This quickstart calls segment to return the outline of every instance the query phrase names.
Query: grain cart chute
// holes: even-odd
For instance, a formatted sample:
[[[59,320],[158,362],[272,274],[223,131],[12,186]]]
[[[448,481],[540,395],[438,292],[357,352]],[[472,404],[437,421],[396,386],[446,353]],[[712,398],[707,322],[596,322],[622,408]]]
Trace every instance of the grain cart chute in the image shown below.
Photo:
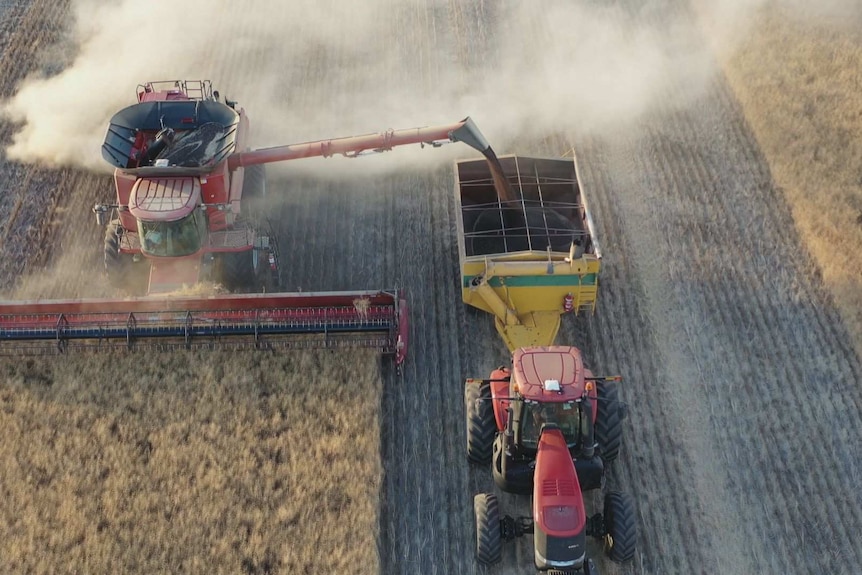
[[[489,162],[480,159],[456,162],[455,196],[460,215],[457,222],[462,294],[463,302],[494,315],[496,327],[511,352],[520,347],[552,344],[558,332],[562,313],[594,312],[597,295],[597,280],[601,265],[601,255],[584,195],[581,189],[575,160],[506,156],[498,159],[506,185],[500,186]]]
[[[115,201],[94,206],[97,223],[105,225],[104,264],[108,280],[124,293],[147,296],[116,299],[0,302],[0,353],[48,352],[73,348],[206,346],[221,345],[268,347],[278,345],[296,347],[353,345],[380,348],[401,364],[406,356],[408,325],[405,295],[394,289],[352,292],[280,293],[278,240],[267,220],[263,201],[266,195],[264,164],[320,156],[359,156],[409,144],[437,146],[451,142],[464,142],[485,155],[498,186],[502,183],[492,149],[469,118],[450,125],[406,129],[257,149],[248,147],[249,119],[237,103],[221,97],[208,80],[178,80],[138,85],[136,103],[119,111],[111,118],[102,148],[102,156],[114,169]],[[183,288],[203,282],[216,282],[233,294],[193,297]]]

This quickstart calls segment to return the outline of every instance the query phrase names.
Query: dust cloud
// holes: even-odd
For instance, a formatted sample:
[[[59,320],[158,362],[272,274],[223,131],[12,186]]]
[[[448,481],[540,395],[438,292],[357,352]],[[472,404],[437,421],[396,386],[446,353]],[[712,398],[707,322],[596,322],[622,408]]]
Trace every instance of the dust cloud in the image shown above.
[[[713,41],[715,50],[727,54],[732,53],[751,31],[762,11],[769,10],[791,19],[804,22],[810,25],[824,26],[839,30],[856,32],[862,25],[862,4],[857,0],[724,0],[718,2],[708,0],[691,0],[702,17],[702,23]]]
[[[440,0],[372,0],[361,2],[330,0],[185,0],[182,5],[166,0],[119,0],[107,5],[101,0],[75,0],[67,49],[49,51],[69,61],[47,61],[42,72],[27,79],[1,109],[21,126],[6,152],[11,159],[107,170],[99,150],[110,115],[134,102],[134,86],[147,80],[210,78],[223,95],[238,101],[248,111],[254,127],[251,146],[260,147],[419,125],[449,124],[471,114],[499,152],[505,152],[517,136],[540,136],[555,132],[580,133],[624,127],[649,113],[659,101],[686,105],[712,78],[716,66],[685,14],[658,0],[648,1],[630,9],[585,1],[545,0],[540,7],[524,2],[460,3],[464,19],[484,24],[463,34],[449,33],[453,3]],[[765,0],[730,0],[714,11],[714,20],[731,31]],[[822,15],[834,14],[850,0],[823,0]],[[452,154],[429,154],[427,158],[443,159]]]

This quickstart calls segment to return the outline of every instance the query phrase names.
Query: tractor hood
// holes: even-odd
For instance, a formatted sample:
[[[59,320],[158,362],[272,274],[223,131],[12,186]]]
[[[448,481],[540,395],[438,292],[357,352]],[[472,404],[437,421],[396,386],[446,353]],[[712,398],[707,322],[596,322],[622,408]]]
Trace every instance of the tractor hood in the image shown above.
[[[534,542],[536,565],[542,568],[579,568],[585,559],[586,540],[586,514],[575,466],[563,435],[555,425],[546,425],[539,440],[535,469],[533,498]]]
[[[140,220],[153,221],[173,221],[181,219],[191,213],[200,202],[201,194],[200,178],[194,177],[178,177],[176,178],[139,178],[132,188],[129,203],[129,210],[134,217]]]

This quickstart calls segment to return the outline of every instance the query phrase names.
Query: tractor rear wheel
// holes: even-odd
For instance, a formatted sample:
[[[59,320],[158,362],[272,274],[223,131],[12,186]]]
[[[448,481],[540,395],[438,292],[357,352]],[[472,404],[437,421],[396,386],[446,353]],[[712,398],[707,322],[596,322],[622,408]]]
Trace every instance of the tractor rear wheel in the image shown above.
[[[495,495],[486,493],[474,495],[474,509],[476,532],[476,557],[479,562],[488,565],[498,562],[501,558],[502,546],[500,527],[500,521],[498,501]]]
[[[607,465],[616,460],[619,454],[622,441],[622,423],[624,416],[623,406],[619,399],[619,393],[615,382],[605,381],[597,381],[597,414],[595,426],[595,439],[598,444],[602,461]]]
[[[628,494],[614,491],[606,494],[604,500],[605,548],[605,552],[610,560],[616,562],[623,562],[631,560],[634,556],[637,542],[636,516],[633,501]]]
[[[465,396],[467,439],[467,454],[468,460],[474,463],[486,465],[491,464],[493,443],[496,432],[496,424],[494,416],[489,383],[475,380],[470,380],[465,385]]]

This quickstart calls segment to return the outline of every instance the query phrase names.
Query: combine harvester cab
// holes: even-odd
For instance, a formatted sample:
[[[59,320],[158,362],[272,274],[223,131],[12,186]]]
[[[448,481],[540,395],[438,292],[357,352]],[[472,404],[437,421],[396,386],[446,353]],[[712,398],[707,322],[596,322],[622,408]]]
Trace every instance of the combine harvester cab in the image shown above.
[[[462,294],[463,302],[494,315],[496,327],[510,351],[523,347],[552,345],[559,330],[562,314],[595,311],[601,256],[585,196],[580,186],[576,160],[506,156],[498,159],[504,182],[496,178],[489,162],[480,159],[456,162],[455,198],[460,216],[457,221]]]

